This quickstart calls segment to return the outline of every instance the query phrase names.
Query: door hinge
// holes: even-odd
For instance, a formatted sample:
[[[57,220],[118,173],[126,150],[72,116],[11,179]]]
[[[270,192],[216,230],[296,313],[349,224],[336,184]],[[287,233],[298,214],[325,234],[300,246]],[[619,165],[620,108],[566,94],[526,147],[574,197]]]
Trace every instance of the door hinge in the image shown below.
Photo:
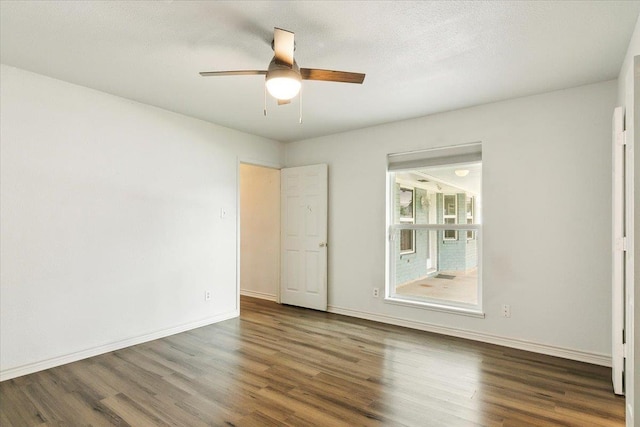
[[[624,358],[626,359],[630,358],[628,356],[627,350],[628,352],[628,347],[626,343],[623,343],[622,346],[622,353]]]
[[[618,145],[627,145],[627,137],[628,133],[625,129],[617,134],[617,141]]]
[[[625,237],[620,237],[616,239],[615,244],[615,249],[619,251],[627,251],[627,238]]]
[[[626,130],[622,130],[618,132],[616,132],[615,137],[615,142],[617,146],[622,146],[626,145],[626,138],[627,132]]]

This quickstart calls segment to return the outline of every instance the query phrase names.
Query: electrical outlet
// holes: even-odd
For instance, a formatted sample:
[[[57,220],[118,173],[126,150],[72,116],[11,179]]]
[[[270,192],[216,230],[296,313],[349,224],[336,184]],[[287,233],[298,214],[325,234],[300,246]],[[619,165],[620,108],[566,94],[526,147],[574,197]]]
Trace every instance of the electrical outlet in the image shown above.
[[[510,318],[511,316],[511,312],[510,305],[505,304],[503,305],[502,306],[502,317],[506,318]]]
[[[379,297],[379,288],[373,288],[373,297]]]
[[[205,301],[207,301],[211,300],[211,291],[205,291],[205,293],[204,297]]]

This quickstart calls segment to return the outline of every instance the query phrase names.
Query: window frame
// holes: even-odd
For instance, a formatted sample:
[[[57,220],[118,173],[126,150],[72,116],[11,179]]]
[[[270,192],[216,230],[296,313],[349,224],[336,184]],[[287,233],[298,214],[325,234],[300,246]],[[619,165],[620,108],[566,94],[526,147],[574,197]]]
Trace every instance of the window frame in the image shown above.
[[[470,196],[466,195],[465,203],[466,223],[468,225],[474,224],[475,218],[475,196]],[[466,239],[467,241],[476,239],[474,230],[467,230],[466,235]],[[470,201],[470,208],[471,206],[470,212],[467,208]]]
[[[416,230],[402,230],[400,237],[400,248],[399,255],[401,256],[416,253]],[[403,217],[401,211],[399,214],[398,223],[403,224],[415,224],[416,210],[415,187],[400,185],[399,188],[400,193],[407,190],[411,192],[411,217]],[[409,249],[402,250],[402,232],[407,232],[405,231],[410,231],[411,248]]]
[[[442,212],[442,224],[452,225],[458,224],[458,198],[456,193],[451,194],[449,193],[443,193]],[[444,230],[442,236],[444,242],[450,241],[456,241],[459,239],[458,230]],[[452,196],[454,200],[454,214],[446,214],[447,208],[445,200],[448,196]],[[447,237],[447,231],[453,231],[454,233],[453,237]],[[455,221],[452,223],[447,223],[446,220],[448,219],[452,219]]]
[[[456,219],[456,225],[437,224],[438,213],[434,213],[429,224],[417,224],[401,223],[395,213],[397,184],[406,187],[412,186],[407,182],[396,182],[396,174],[441,165],[462,165],[482,163],[482,142],[475,142],[467,144],[388,154],[386,175],[387,201],[386,211],[387,225],[386,230],[385,261],[386,267],[384,303],[456,315],[484,318],[483,303],[484,288],[482,278],[483,263],[482,258],[482,224],[478,222],[481,217],[479,195],[474,195],[473,213],[475,224],[462,224]],[[413,298],[407,295],[399,295],[395,293],[397,263],[400,258],[398,241],[400,230],[417,230],[443,232],[446,228],[465,233],[468,229],[473,229],[477,247],[477,296],[476,303],[472,304],[437,298]],[[460,220],[464,216],[461,211]],[[448,181],[443,184],[449,185]]]

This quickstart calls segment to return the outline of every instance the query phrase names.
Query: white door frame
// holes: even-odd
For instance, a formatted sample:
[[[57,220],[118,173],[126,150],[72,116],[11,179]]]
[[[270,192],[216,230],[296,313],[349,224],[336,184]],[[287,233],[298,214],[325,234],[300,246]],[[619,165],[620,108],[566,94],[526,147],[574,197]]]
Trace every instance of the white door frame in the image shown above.
[[[625,157],[626,153],[624,123],[624,111],[622,107],[616,107],[614,111],[612,121],[612,244],[612,380],[614,392],[619,395],[624,394],[623,383],[625,353],[623,336],[625,329],[625,263],[627,240],[625,234],[625,198]]]

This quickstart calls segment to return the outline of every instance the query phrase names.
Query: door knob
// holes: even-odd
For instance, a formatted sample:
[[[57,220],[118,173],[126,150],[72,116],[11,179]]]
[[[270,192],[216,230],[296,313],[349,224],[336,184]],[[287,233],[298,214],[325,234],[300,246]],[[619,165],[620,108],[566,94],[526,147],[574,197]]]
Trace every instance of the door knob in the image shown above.
[[[320,244],[319,242],[319,247],[326,247],[328,246],[326,242],[321,242]]]

